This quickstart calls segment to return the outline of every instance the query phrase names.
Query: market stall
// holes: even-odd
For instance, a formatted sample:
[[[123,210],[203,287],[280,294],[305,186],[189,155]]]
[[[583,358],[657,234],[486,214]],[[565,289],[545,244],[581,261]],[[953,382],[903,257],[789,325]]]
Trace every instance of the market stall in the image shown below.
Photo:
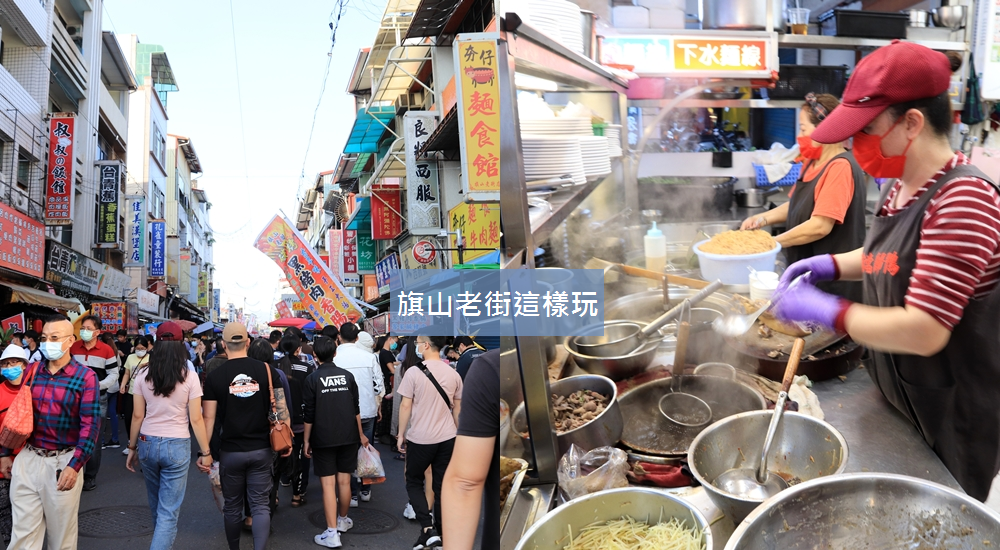
[[[759,203],[735,201],[734,191],[786,187],[796,180],[766,175],[751,148],[763,145],[766,114],[798,109],[808,89],[788,89],[805,71],[778,50],[799,51],[793,60],[816,59],[818,50],[847,53],[856,58],[890,42],[889,38],[832,36],[811,25],[809,34],[784,34],[771,25],[777,5],[768,6],[762,30],[677,30],[603,28],[589,57],[568,40],[553,40],[550,19],[532,12],[500,14],[498,52],[500,59],[501,170],[506,170],[501,205],[504,268],[612,268],[605,280],[605,320],[644,325],[683,303],[724,272],[699,244],[782,201],[783,192]],[[708,529],[712,548],[748,547],[730,539],[745,516],[725,512],[703,487],[687,482],[693,443],[704,428],[673,428],[656,402],[674,386],[675,347],[687,348],[679,359],[685,382],[720,377],[702,397],[719,414],[712,421],[764,413],[774,402],[795,336],[763,322],[740,338],[726,338],[710,330],[711,321],[732,311],[749,311],[753,280],[744,261],[723,288],[691,307],[691,335],[682,346],[674,337],[678,322],[666,325],[662,342],[616,357],[597,357],[581,352],[582,339],[521,336],[504,338],[501,345],[502,455],[524,461],[527,474],[511,476],[514,486],[501,518],[501,548],[570,542],[540,538],[556,524],[563,534],[603,518],[595,511],[618,502],[611,497],[590,499],[595,515],[570,506],[587,495],[568,496],[558,472],[571,442],[586,451],[596,448],[620,449],[627,460],[627,486],[658,485],[651,491],[678,496],[679,502],[634,492],[630,497],[651,499],[648,506],[680,506],[677,515]],[[867,374],[861,345],[819,331],[802,334],[806,348],[794,392],[804,425],[824,427],[843,441],[826,470],[793,481],[813,484],[834,473],[906,475],[913,491],[937,491],[942,502],[956,497],[963,510],[977,508],[915,427],[883,398]],[[595,130],[609,139],[610,172],[600,177],[572,163],[547,160],[550,156],[573,157],[572,147],[550,136],[575,134],[579,112],[587,112]],[[966,2],[964,25],[931,29],[903,26],[903,36],[936,50],[958,52],[966,63],[971,53],[974,6]],[[828,84],[830,79],[846,80],[846,70],[823,66],[804,85]],[[643,244],[650,238],[666,240],[665,263],[653,265]],[[581,391],[602,394],[607,402],[577,401],[568,420],[566,403]],[[963,109],[965,72],[955,74],[953,110]],[[771,253],[759,271],[781,270],[783,256]],[[1000,516],[986,510],[985,541],[990,539]],[[802,455],[807,437],[785,454]],[[878,190],[870,181],[867,203],[875,202]],[[821,463],[820,451],[797,457]],[[796,123],[786,120],[794,142]],[[951,489],[920,485],[922,479]]]

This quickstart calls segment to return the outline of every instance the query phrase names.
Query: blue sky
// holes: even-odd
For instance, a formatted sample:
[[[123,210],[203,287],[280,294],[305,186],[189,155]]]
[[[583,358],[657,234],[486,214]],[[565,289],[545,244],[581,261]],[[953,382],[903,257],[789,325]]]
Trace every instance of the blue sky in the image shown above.
[[[280,272],[276,265],[253,247],[253,240],[279,208],[293,217],[309,132],[328,57],[333,1],[295,0],[280,2],[233,0],[235,17],[231,18],[228,0],[174,0],[167,2],[128,0],[104,0],[103,29],[122,34],[136,34],[141,42],[164,46],[180,88],[168,98],[168,132],[191,137],[204,171],[199,183],[212,203],[211,224],[215,232],[215,285],[229,299],[266,319],[277,298]],[[331,68],[305,168],[307,179],[334,166],[354,119],[353,99],[344,91],[359,48],[371,45],[385,3],[374,0],[351,0],[344,11],[333,52]],[[241,138],[236,63],[238,59],[245,144]]]

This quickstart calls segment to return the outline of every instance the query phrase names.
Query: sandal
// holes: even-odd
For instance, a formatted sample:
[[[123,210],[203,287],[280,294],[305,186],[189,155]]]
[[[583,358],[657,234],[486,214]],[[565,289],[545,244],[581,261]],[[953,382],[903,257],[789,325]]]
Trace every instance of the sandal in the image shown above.
[[[404,461],[405,459],[405,455],[401,453],[399,454],[397,454],[394,458],[395,460]]]
[[[307,503],[306,499],[304,495],[293,495],[290,505],[291,507],[296,508],[304,505]]]

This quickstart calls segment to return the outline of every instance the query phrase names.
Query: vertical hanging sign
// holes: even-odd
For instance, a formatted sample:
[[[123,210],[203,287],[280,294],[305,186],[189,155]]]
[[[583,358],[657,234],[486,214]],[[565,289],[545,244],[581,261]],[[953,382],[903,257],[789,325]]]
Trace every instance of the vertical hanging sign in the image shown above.
[[[150,224],[151,230],[151,256],[150,277],[164,277],[166,264],[166,246],[165,221],[155,221]]]
[[[197,291],[198,289],[197,300],[197,307],[206,308],[209,306],[208,293],[208,279],[207,272],[202,270],[198,272],[198,283]]]
[[[360,274],[374,274],[376,261],[376,246],[371,234],[366,231],[357,231],[357,272]]]
[[[141,195],[128,195],[127,200],[127,215],[129,239],[128,259],[124,267],[137,267],[145,265],[146,255],[146,232],[147,218],[145,197]]]
[[[382,190],[371,190],[371,228],[372,238],[378,240],[392,240],[402,232],[402,220],[399,214],[401,210],[401,192],[397,190]]]
[[[49,155],[46,179],[45,206],[45,225],[69,225],[73,224],[74,190],[74,151],[75,119],[71,116],[58,116],[50,119],[49,138]]]
[[[326,250],[328,251],[329,265],[332,275],[338,279],[341,279],[342,254],[343,234],[342,230],[336,229],[330,229],[327,234]]]
[[[122,167],[120,161],[98,161],[98,181],[99,188],[97,212],[97,233],[96,248],[117,248],[119,239],[119,192],[121,187]]]
[[[460,112],[458,117],[459,121],[462,165],[462,185],[468,201],[500,200],[500,110],[497,47],[497,40],[456,40],[454,48],[457,70],[456,81]]]
[[[437,162],[432,159],[418,159],[416,152],[422,148],[429,136],[437,126],[437,120],[432,112],[410,111],[404,114],[404,136],[406,153],[407,207],[407,228],[412,235],[437,235],[441,228]],[[375,217],[373,212],[373,233],[375,233]]]
[[[357,253],[358,247],[358,239],[356,230],[343,230],[342,252],[343,264],[343,268],[341,272],[341,277],[344,284],[350,286],[360,286],[361,279],[358,273]]]

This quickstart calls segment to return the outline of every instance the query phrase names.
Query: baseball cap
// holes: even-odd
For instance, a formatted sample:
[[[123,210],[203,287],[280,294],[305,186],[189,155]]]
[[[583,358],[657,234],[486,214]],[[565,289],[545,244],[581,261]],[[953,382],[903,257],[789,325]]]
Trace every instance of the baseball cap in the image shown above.
[[[952,73],[950,63],[946,55],[917,44],[896,40],[890,44],[877,49],[858,63],[848,82],[840,105],[829,114],[810,136],[816,142],[829,144],[843,141],[862,130],[887,108],[896,104],[937,96],[949,89]]]
[[[0,361],[12,358],[20,359],[26,362],[28,361],[28,356],[26,351],[22,347],[12,344],[5,348],[3,352],[0,356]]]
[[[179,325],[171,321],[161,323],[157,328],[156,333],[157,340],[164,341],[182,341],[183,337],[183,332]]]
[[[226,342],[243,342],[248,341],[249,337],[246,328],[243,324],[236,322],[230,322],[225,325],[223,332],[223,340]]]

